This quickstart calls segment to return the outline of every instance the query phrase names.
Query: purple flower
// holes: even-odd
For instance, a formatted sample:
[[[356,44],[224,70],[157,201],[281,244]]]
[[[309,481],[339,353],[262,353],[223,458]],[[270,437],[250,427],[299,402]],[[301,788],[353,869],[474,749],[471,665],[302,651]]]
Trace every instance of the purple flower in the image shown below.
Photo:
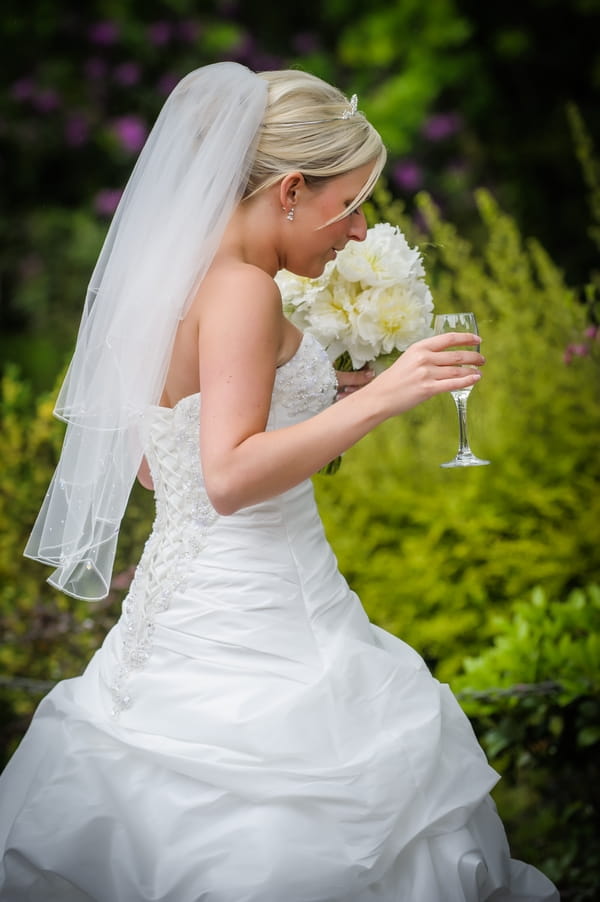
[[[181,41],[193,43],[197,40],[200,34],[200,24],[194,20],[188,19],[177,23],[176,28],[177,34]]]
[[[292,43],[294,49],[298,54],[307,55],[316,52],[319,48],[319,42],[317,36],[311,32],[300,32],[294,36]]]
[[[250,59],[256,51],[256,42],[253,36],[245,31],[239,38],[236,44],[230,50],[230,58],[240,62],[246,61]]]
[[[393,179],[400,188],[408,192],[413,192],[419,189],[423,182],[423,171],[420,165],[415,161],[407,158],[398,162],[393,169]]]
[[[73,113],[67,119],[65,126],[65,137],[67,145],[71,147],[80,147],[87,142],[89,135],[89,125],[87,120],[81,113]]]
[[[157,84],[157,91],[164,96],[168,96],[178,83],[180,79],[175,73],[167,72],[162,75]]]
[[[217,5],[217,9],[220,16],[227,18],[235,18],[238,12],[238,4],[237,0],[218,0]]]
[[[36,109],[41,112],[48,113],[57,109],[60,105],[60,98],[58,93],[52,88],[47,88],[40,91],[32,97],[32,102]]]
[[[422,127],[422,134],[428,139],[435,142],[444,140],[450,137],[460,130],[462,123],[462,119],[460,115],[456,113],[447,113],[443,114],[435,114],[427,118]]]
[[[130,61],[122,63],[115,68],[114,73],[114,78],[117,83],[124,86],[133,86],[139,82],[141,75],[140,67],[136,62]]]
[[[590,350],[587,344],[581,343],[570,343],[566,348],[563,357],[565,364],[569,364],[575,356],[583,357],[588,355]]]
[[[88,29],[88,37],[91,43],[102,46],[109,46],[114,44],[118,41],[120,34],[120,26],[115,22],[107,20],[94,23]]]
[[[246,61],[248,66],[256,71],[262,71],[277,70],[283,68],[283,62],[282,58],[266,52],[256,51],[247,55]],[[226,56],[227,60],[231,58],[231,51]]]
[[[147,29],[147,34],[150,41],[154,46],[164,46],[171,39],[173,31],[171,24],[165,21],[157,21],[149,25]]]
[[[90,80],[97,81],[101,81],[106,77],[108,68],[106,61],[98,57],[91,57],[86,62],[84,68],[85,74]]]
[[[597,326],[591,325],[585,329],[584,333],[585,337],[592,340],[600,338],[600,330]]]
[[[589,352],[589,348],[587,344],[581,343],[577,343],[570,346],[572,353],[576,356],[587,356]]]
[[[124,150],[132,153],[136,153],[142,148],[148,133],[148,129],[145,122],[139,117],[134,115],[125,115],[112,121],[112,129]]]
[[[94,209],[100,215],[109,217],[113,215],[122,195],[122,189],[103,189],[96,194],[94,201]]]
[[[31,99],[36,90],[35,81],[29,77],[24,77],[14,82],[11,86],[11,94],[14,99],[21,101]]]

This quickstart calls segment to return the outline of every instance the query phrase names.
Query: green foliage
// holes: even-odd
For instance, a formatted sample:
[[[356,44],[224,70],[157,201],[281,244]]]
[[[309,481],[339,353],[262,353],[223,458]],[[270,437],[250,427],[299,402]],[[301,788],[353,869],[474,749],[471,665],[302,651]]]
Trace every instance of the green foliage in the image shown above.
[[[596,843],[600,814],[600,590],[596,584],[583,589],[573,590],[564,601],[550,600],[540,588],[533,591],[529,601],[516,601],[507,615],[494,619],[495,642],[477,657],[465,659],[463,671],[452,683],[472,721],[490,758],[504,776],[495,794],[508,824],[515,855],[536,860],[553,879],[570,888],[569,899],[593,899],[600,882],[600,854]]]
[[[342,467],[334,478],[319,477],[315,486],[326,526],[344,573],[363,600],[372,619],[418,648],[444,679],[455,673],[465,655],[479,650],[493,633],[492,616],[538,584],[555,597],[600,578],[600,461],[597,450],[600,433],[600,354],[597,340],[566,364],[564,354],[569,343],[579,342],[586,327],[586,311],[538,242],[523,240],[513,219],[499,210],[488,192],[478,193],[478,205],[486,238],[480,255],[440,217],[428,196],[420,197],[420,206],[429,230],[423,244],[437,311],[475,311],[488,364],[469,402],[470,437],[474,451],[492,462],[490,467],[453,471],[438,468],[456,451],[458,427],[451,397],[436,397],[412,412],[383,425],[345,455]],[[381,217],[406,225],[398,206],[388,205],[385,191],[377,192],[373,201]]]
[[[580,113],[575,104],[569,104],[567,111],[572,132],[576,151],[587,189],[592,224],[589,229],[589,235],[600,250],[600,160],[595,156],[593,143]]]
[[[340,62],[353,71],[352,79],[361,91],[361,106],[378,126],[392,154],[396,156],[410,151],[416,134],[425,116],[444,89],[462,79],[470,69],[471,61],[467,54],[457,55],[456,49],[464,46],[472,29],[468,20],[458,13],[453,0],[438,0],[425,4],[417,0],[399,4],[378,4],[354,18],[347,19],[339,41],[337,51]],[[419,34],[419,40],[415,42],[414,34]]]
[[[242,25],[222,14],[217,3],[205,4],[202,13],[191,0],[168,0],[164,3],[92,4],[85,8],[66,0],[50,6],[43,0],[36,0],[25,10],[13,0],[7,0],[0,37],[0,54],[6,90],[0,94],[0,136],[2,140],[3,193],[0,204],[0,276],[4,303],[0,318],[11,330],[58,328],[62,343],[72,339],[85,291],[106,226],[146,136],[171,88],[185,73],[201,65],[234,57],[250,39]]]
[[[91,604],[66,597],[44,582],[47,574],[40,564],[23,557],[23,551],[56,462],[64,428],[54,417],[51,393],[34,399],[29,385],[19,379],[15,369],[9,368],[0,382],[0,499],[0,632],[3,640],[0,646],[0,707],[2,727],[0,763],[24,729],[38,695],[52,682],[78,674],[117,615],[120,592],[116,588],[106,601]],[[134,493],[127,517],[117,562],[115,584],[125,588],[131,573],[119,573],[137,559],[141,545],[148,531],[151,496],[139,488]],[[41,681],[40,693],[31,692],[31,682]]]
[[[50,399],[45,397],[34,403],[27,387],[10,371],[3,377],[0,416],[0,454],[3,465],[0,471],[0,630],[4,638],[0,651],[0,672],[4,678],[22,675],[34,679],[58,679],[71,674],[86,650],[91,650],[88,611],[48,587],[41,593],[42,568],[22,556],[24,545],[47,485],[48,478],[61,438],[61,427],[52,419]],[[3,725],[9,740],[18,730],[31,708],[30,695],[18,688],[11,688],[2,693]]]
[[[15,288],[14,305],[33,320],[38,333],[52,332],[53,341],[65,346],[72,339],[73,325],[79,318],[92,269],[102,244],[106,230],[105,224],[88,209],[70,210],[58,207],[44,207],[34,210],[22,224],[26,242],[32,250],[21,262],[21,280]]]
[[[491,647],[475,658],[466,658],[463,664],[464,673],[454,681],[454,688],[488,692],[492,686],[499,689],[513,687],[518,684],[538,684],[549,681],[557,704],[564,708],[582,695],[600,695],[600,588],[593,585],[584,589],[573,590],[565,601],[551,601],[539,587],[534,590],[529,601],[513,603],[509,615],[497,616],[494,621],[495,638]],[[597,711],[592,727],[577,730],[572,738],[577,745],[586,746],[600,742],[600,711]],[[470,710],[481,714],[485,703],[476,701]]]

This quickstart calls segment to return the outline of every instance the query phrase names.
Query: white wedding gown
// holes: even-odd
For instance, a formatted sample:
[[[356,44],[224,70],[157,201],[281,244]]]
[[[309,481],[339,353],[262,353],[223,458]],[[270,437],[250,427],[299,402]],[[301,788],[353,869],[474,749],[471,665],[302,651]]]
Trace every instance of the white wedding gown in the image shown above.
[[[0,781],[0,846],[3,851],[1,902],[382,902],[453,902],[558,900],[555,888],[537,869],[510,859],[503,828],[488,794],[498,777],[487,763],[468,722],[448,688],[433,679],[419,656],[402,641],[373,626],[338,570],[315,507],[311,482],[230,516],[217,516],[204,493],[198,450],[199,394],[182,399],[173,410],[153,406],[146,417],[146,448],[156,487],[157,518],[121,617],[81,677],[60,683],[42,702],[26,736]],[[277,372],[268,428],[283,427],[315,413],[334,399],[334,375],[322,348],[307,335],[295,356]]]

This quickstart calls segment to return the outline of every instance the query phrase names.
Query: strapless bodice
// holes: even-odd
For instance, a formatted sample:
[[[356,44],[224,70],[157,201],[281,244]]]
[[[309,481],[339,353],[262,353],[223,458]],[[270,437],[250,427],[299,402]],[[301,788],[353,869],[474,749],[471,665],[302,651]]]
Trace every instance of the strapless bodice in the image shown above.
[[[144,448],[154,483],[156,507],[155,521],[124,605],[121,625],[124,638],[122,662],[112,688],[116,713],[130,706],[132,699],[126,687],[131,671],[145,665],[150,652],[158,614],[167,610],[174,593],[182,588],[191,563],[203,552],[209,534],[220,520],[228,520],[222,527],[230,537],[232,530],[252,531],[252,542],[260,547],[259,528],[271,529],[273,520],[272,501],[266,501],[226,518],[220,518],[207,495],[202,472],[199,442],[201,393],[183,397],[173,408],[151,406],[146,413],[143,426]],[[305,334],[294,356],[276,370],[267,427],[271,430],[298,422],[320,411],[333,402],[336,391],[336,376],[325,351],[313,336]],[[282,505],[288,498],[309,495],[309,504],[300,504],[301,509],[315,517],[311,486],[308,482],[280,497]]]
[[[180,400],[173,408],[151,407],[145,416],[144,446],[154,482],[158,517],[161,526],[176,530],[180,535],[188,531],[198,537],[217,516],[205,492],[199,452],[199,429],[201,394],[197,393]],[[267,428],[269,430],[291,424],[317,413],[332,403],[336,392],[336,376],[325,351],[312,335],[305,334],[294,356],[276,370]]]

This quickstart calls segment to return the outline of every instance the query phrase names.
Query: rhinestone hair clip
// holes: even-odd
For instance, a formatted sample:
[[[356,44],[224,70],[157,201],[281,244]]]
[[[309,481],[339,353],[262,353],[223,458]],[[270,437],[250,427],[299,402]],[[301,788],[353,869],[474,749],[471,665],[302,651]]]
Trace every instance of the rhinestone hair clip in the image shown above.
[[[356,94],[353,94],[350,99],[349,105],[348,109],[344,111],[341,117],[344,120],[351,118],[356,114],[358,105],[358,98]]]
[[[298,126],[322,124],[338,120],[348,120],[355,116],[358,110],[358,98],[356,94],[353,94],[350,99],[348,107],[340,116],[335,116],[325,119],[301,121],[293,121],[284,123],[280,123],[286,127],[291,126]]]

